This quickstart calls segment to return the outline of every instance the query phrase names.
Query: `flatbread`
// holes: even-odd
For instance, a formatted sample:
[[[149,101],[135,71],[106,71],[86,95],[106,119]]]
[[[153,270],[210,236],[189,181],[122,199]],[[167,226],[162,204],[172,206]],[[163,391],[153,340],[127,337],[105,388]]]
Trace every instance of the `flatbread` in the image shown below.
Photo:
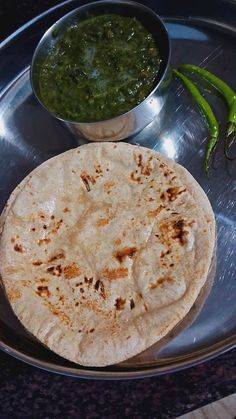
[[[184,168],[150,149],[123,143],[92,143],[66,152],[47,161],[33,171],[13,193],[2,218],[2,235],[0,245],[0,271],[8,298],[15,313],[25,327],[45,345],[58,354],[74,362],[88,366],[105,366],[123,361],[143,351],[165,336],[186,316],[196,299],[207,278],[215,243],[215,224],[214,215],[206,195],[194,179]]]

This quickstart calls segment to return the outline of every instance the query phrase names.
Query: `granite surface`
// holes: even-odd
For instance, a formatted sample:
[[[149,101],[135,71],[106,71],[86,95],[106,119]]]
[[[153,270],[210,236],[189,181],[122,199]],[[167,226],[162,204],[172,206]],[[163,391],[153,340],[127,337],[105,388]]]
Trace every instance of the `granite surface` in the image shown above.
[[[184,371],[163,376],[133,381],[101,381],[81,380],[52,374],[25,364],[5,354],[0,352],[0,418],[42,418],[46,419],[63,418],[150,418],[155,419],[172,418],[235,392],[236,382],[236,349],[216,358],[216,359]],[[0,38],[3,39],[31,18],[59,2],[55,0],[0,0]],[[172,3],[171,14],[177,14],[190,13],[190,9],[199,15],[202,2],[181,1]],[[213,3],[209,1],[204,7],[206,14],[213,16],[219,9],[211,7]],[[160,13],[165,13],[168,1],[160,1]],[[222,18],[225,12],[223,8],[221,14]],[[219,2],[215,1],[214,6]]]
[[[177,16],[204,16],[213,19],[216,17],[222,21],[235,22],[236,18],[235,11],[235,0],[218,0],[196,1],[182,0],[178,1],[168,0],[158,0],[158,12],[160,15]],[[0,42],[18,28],[31,19],[46,10],[62,2],[57,0],[0,0]],[[139,0],[146,5],[150,6],[153,0]],[[86,2],[86,0],[77,0],[78,6]]]
[[[0,353],[0,419],[16,418],[71,419],[75,418],[82,419],[105,418],[109,419],[124,418],[170,419],[201,406],[235,392],[236,380],[236,351],[234,350],[219,357],[213,361],[173,374],[145,379],[121,381],[103,381],[81,380],[52,374],[32,367],[12,358],[5,354]]]

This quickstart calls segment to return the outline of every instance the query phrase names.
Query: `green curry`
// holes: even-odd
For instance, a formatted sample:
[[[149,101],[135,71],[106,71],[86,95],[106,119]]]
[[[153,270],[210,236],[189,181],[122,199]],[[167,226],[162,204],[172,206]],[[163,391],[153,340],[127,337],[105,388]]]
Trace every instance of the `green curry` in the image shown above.
[[[42,101],[50,111],[65,119],[81,122],[88,122],[108,119],[127,112],[144,100],[152,90],[154,82],[159,70],[161,61],[157,47],[153,37],[141,23],[135,17],[126,17],[114,14],[107,14],[94,17],[77,23],[67,28],[50,52],[42,65],[40,73],[40,93]]]

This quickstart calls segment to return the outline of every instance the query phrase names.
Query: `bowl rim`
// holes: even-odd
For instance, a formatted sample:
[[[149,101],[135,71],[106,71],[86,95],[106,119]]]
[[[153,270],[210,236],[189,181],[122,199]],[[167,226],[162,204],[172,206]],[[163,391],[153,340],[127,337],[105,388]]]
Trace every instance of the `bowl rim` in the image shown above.
[[[103,123],[110,123],[127,117],[131,114],[139,110],[145,102],[149,101],[151,97],[159,88],[165,78],[170,67],[171,49],[170,37],[163,20],[154,10],[142,4],[132,0],[101,0],[88,3],[78,7],[67,13],[57,20],[46,30],[35,48],[30,67],[30,81],[33,92],[35,96],[44,109],[48,111],[53,116],[59,120],[66,123],[78,125],[82,127],[87,126],[92,126]],[[57,25],[75,14],[82,13],[84,9],[88,9],[100,5],[105,5],[107,4],[113,5],[117,4],[124,7],[127,5],[136,8],[142,9],[146,13],[152,14],[158,23],[166,38],[168,49],[166,53],[166,62],[163,73],[161,77],[154,86],[150,93],[137,105],[124,113],[108,119],[101,119],[94,121],[79,121],[64,118],[51,111],[43,102],[36,92],[33,75],[36,59],[44,41],[53,31]]]

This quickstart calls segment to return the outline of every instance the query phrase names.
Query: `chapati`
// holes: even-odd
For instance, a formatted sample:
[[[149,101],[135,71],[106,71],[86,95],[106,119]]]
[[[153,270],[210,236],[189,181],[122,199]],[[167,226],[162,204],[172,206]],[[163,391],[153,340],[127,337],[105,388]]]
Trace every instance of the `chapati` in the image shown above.
[[[65,358],[85,366],[105,366],[121,362],[143,351],[165,336],[182,320],[191,309],[207,279],[215,244],[215,223],[213,211],[205,193],[187,170],[173,161],[150,149],[123,143],[90,143],[59,155],[45,162],[28,175],[12,194],[2,215],[1,224],[0,258],[1,262],[0,271],[8,299],[15,313],[25,328],[50,349]]]

